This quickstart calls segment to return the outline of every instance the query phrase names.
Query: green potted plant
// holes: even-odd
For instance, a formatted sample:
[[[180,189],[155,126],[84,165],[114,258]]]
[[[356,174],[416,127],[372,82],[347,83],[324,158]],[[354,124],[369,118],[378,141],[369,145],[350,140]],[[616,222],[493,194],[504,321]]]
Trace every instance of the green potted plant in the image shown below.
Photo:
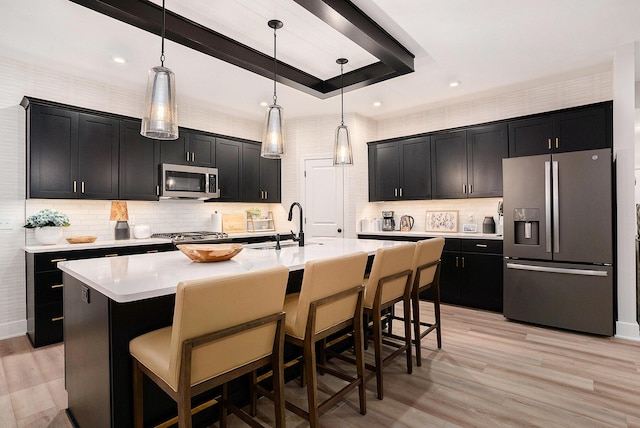
[[[252,218],[254,219],[258,219],[259,218],[261,214],[261,210],[258,208],[253,208],[246,210],[247,214]]]
[[[40,244],[47,245],[57,244],[62,236],[62,227],[68,227],[70,224],[68,216],[56,210],[50,209],[43,209],[37,213],[28,217],[24,226],[26,228],[31,229],[35,229],[35,235],[36,239]]]

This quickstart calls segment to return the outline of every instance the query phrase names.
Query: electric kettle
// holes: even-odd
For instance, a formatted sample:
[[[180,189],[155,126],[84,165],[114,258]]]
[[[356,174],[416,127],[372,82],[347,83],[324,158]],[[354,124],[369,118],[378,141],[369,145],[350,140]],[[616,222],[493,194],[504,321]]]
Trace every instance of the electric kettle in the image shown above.
[[[402,215],[400,221],[400,230],[403,231],[409,231],[413,228],[414,224],[414,219],[412,216],[408,215]]]

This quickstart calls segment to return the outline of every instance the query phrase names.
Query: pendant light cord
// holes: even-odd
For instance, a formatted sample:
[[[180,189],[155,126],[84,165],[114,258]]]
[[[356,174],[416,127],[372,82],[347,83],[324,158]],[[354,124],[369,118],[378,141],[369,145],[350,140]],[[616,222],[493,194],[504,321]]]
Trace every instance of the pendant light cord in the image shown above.
[[[277,71],[276,47],[276,42],[277,44],[276,37],[276,28],[274,25],[274,87],[273,104],[276,105],[277,103],[276,87]]]
[[[341,63],[341,126],[344,126],[344,104],[343,91],[344,87],[343,78],[343,68],[344,64]]]
[[[162,68],[164,65],[164,61],[165,57],[164,52],[165,29],[166,21],[165,4],[165,0],[163,0],[162,4],[163,18],[162,28],[161,41],[161,54],[160,59]]]

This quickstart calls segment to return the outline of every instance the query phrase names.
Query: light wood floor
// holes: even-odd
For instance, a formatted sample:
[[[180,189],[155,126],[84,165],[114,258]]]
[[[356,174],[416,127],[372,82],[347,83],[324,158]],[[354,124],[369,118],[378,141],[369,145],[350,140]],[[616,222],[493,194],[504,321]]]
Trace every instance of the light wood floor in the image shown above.
[[[442,305],[443,349],[437,350],[434,336],[423,341],[423,365],[409,375],[401,356],[384,370],[385,398],[381,401],[375,398],[375,380],[369,376],[367,387],[367,416],[358,414],[356,391],[320,418],[324,427],[444,427],[467,426],[490,427],[640,427],[640,342],[572,333],[507,321],[499,314]],[[63,347],[59,345],[33,350],[24,337],[0,341],[0,427],[70,427],[62,411],[66,405],[63,378]],[[259,410],[263,423],[272,425],[272,403],[261,398]],[[304,390],[291,381],[287,386],[286,398],[304,402]],[[329,375],[318,378],[321,389],[332,389],[338,386]],[[287,411],[287,426],[302,427],[307,424]],[[429,303],[421,308],[424,318],[432,315]],[[230,417],[230,426],[244,426],[236,419]]]

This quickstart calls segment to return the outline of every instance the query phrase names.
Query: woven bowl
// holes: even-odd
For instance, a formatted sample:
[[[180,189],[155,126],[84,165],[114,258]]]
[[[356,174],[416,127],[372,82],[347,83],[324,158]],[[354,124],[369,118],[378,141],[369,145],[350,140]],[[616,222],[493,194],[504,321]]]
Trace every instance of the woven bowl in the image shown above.
[[[192,260],[196,262],[214,262],[228,260],[238,254],[243,248],[241,244],[182,244],[177,246],[179,250]]]

